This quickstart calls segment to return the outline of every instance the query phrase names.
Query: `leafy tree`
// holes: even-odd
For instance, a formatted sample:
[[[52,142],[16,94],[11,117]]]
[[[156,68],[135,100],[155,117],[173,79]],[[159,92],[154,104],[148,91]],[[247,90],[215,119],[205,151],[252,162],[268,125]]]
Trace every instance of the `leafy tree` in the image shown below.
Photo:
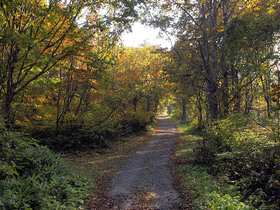
[[[13,102],[19,103],[25,89],[34,81],[43,75],[51,71],[61,63],[74,56],[79,56],[80,52],[84,51],[87,45],[93,44],[93,40],[100,36],[103,32],[108,34],[108,38],[116,41],[115,34],[121,31],[125,28],[129,27],[128,20],[132,20],[137,14],[132,12],[135,5],[134,1],[128,1],[121,4],[117,1],[112,2],[100,1],[94,3],[84,0],[73,0],[69,1],[55,0],[48,1],[40,0],[25,1],[21,0],[13,1],[3,0],[0,5],[1,9],[0,15],[1,27],[0,41],[1,45],[0,51],[1,59],[0,63],[1,69],[0,75],[1,89],[1,95],[3,96],[2,107],[2,112],[5,116],[7,123],[14,123],[15,109]],[[89,12],[85,20],[81,20],[81,14],[85,8],[89,8]],[[102,16],[99,14],[102,9],[108,9],[109,12]],[[124,11],[116,13],[124,8]]]
[[[24,1],[2,1],[1,4],[1,64],[1,85],[4,97],[3,103],[5,108],[5,116],[8,122],[13,122],[12,103],[15,97],[19,94],[33,81],[50,70],[60,61],[64,59],[75,51],[79,51],[80,45],[85,40],[80,36],[81,40],[75,39],[79,36],[80,32],[75,22],[84,4],[78,4],[74,0],[65,5],[58,1],[51,1],[47,3],[43,1],[30,1],[27,3]],[[69,46],[64,44],[67,39],[73,40]]]
[[[169,61],[162,53],[158,52],[156,47],[146,47],[142,48],[118,48],[119,55],[114,66],[104,73],[104,78],[106,81],[100,83],[105,85],[104,91],[108,93],[101,92],[104,98],[108,105],[117,110],[121,117],[130,121],[133,117],[140,117],[146,120],[143,121],[150,121],[156,114],[158,105],[165,94],[165,83],[167,82],[163,73],[162,69],[165,68]]]

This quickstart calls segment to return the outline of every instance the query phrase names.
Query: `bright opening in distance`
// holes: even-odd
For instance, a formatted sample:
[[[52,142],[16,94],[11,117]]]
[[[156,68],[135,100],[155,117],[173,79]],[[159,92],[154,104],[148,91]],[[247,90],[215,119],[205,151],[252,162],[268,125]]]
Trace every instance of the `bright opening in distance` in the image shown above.
[[[170,42],[165,34],[164,33],[162,38],[159,38],[159,35],[160,29],[155,29],[151,27],[144,26],[143,24],[137,22],[133,24],[132,28],[132,32],[126,32],[122,35],[121,39],[121,43],[126,47],[141,47],[141,45],[146,44],[148,45],[159,46],[163,48],[171,48],[172,44],[175,44]]]

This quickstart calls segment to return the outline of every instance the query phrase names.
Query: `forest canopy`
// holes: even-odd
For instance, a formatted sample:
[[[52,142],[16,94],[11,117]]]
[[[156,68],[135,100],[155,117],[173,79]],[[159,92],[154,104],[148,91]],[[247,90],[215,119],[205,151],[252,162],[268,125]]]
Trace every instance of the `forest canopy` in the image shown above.
[[[57,1],[1,1],[1,8],[1,87],[0,91],[1,99],[1,114],[5,121],[7,127],[18,127],[36,136],[45,134],[57,136],[63,132],[70,133],[82,129],[87,125],[98,132],[104,128],[107,132],[117,126],[129,126],[136,119],[137,126],[144,127],[155,115],[159,103],[164,94],[164,83],[163,67],[168,64],[168,58],[153,47],[146,47],[142,49],[129,49],[117,47],[118,37],[122,31],[130,27],[130,23],[137,15],[133,8],[135,2],[110,2],[102,1],[93,3],[89,1]],[[149,113],[144,115],[141,111]]]

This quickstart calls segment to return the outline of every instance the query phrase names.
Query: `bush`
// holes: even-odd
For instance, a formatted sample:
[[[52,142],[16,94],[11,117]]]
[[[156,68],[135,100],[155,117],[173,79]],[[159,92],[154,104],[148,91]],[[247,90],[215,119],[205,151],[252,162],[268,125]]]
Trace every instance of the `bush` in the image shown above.
[[[204,130],[204,139],[198,142],[198,146],[194,149],[195,163],[205,163],[212,167],[212,174],[224,177],[225,183],[234,186],[235,191],[239,192],[242,200],[252,204],[258,208],[274,208],[273,206],[280,205],[279,166],[280,166],[279,161],[280,147],[279,143],[271,142],[267,136],[267,132],[262,131],[262,128],[249,122],[247,116],[237,115],[231,115],[228,119],[219,120],[210,128]]]
[[[66,150],[69,151],[74,150],[93,149],[97,150],[107,148],[109,147],[111,143],[123,137],[136,133],[145,131],[148,129],[147,127],[155,122],[155,113],[150,112],[140,115],[143,113],[131,113],[124,116],[113,116],[108,120],[101,123],[97,123],[95,118],[89,115],[85,122],[81,124],[76,124],[72,123],[71,126],[66,126],[58,133],[60,134],[55,135],[55,131],[48,128],[45,128],[41,130],[39,129],[32,131],[32,136],[40,141],[40,144],[46,145],[52,149],[58,151],[62,151]]]
[[[87,194],[86,192],[89,188],[87,182],[72,172],[68,171],[63,159],[58,155],[55,154],[47,148],[43,146],[39,146],[34,139],[22,134],[13,132],[6,132],[0,135],[0,204],[0,209],[50,209],[65,208],[69,209],[74,208],[82,204]]]
[[[225,210],[223,209],[230,210],[246,210],[251,209],[243,203],[238,200],[241,198],[237,197],[231,197],[229,194],[221,195],[215,191],[214,191],[209,195],[207,195],[208,205],[210,208],[211,209],[216,210],[220,209]]]

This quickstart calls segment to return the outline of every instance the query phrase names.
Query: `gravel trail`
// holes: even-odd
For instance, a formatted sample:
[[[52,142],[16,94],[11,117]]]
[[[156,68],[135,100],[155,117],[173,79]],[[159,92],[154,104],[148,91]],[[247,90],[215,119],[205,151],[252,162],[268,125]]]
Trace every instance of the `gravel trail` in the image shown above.
[[[131,156],[112,182],[111,187],[107,190],[107,195],[114,199],[118,200],[119,204],[115,209],[159,209],[163,210],[168,209],[181,209],[180,207],[181,199],[179,198],[179,194],[173,186],[173,178],[171,170],[171,157],[173,153],[173,149],[177,136],[177,128],[173,122],[163,116],[159,116],[158,120],[160,127],[151,141],[140,149],[132,156]]]

